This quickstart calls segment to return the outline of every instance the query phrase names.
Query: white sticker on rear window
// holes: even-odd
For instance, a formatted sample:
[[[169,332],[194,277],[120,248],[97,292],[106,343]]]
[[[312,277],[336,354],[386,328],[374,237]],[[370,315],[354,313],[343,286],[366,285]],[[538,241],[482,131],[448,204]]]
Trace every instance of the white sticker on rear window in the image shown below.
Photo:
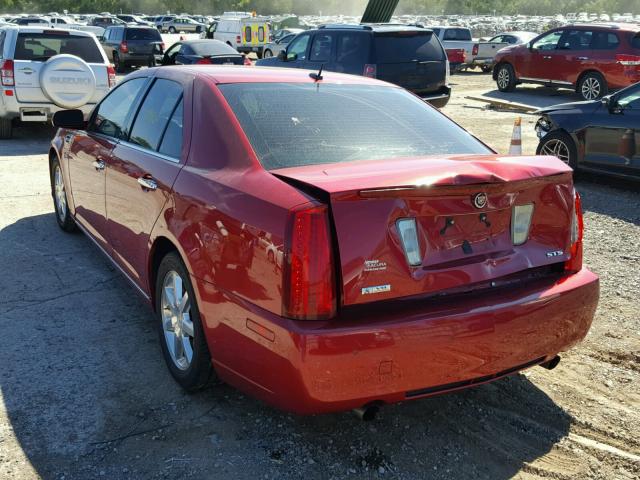
[[[388,292],[391,290],[391,286],[389,284],[385,285],[374,286],[362,288],[362,295],[366,295],[379,293]]]

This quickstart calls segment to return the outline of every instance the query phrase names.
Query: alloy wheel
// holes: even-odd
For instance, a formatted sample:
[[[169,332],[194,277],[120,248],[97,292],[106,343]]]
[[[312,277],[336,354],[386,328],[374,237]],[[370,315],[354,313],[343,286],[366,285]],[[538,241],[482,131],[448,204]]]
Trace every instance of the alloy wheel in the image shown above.
[[[188,293],[184,287],[183,278],[174,270],[167,272],[163,282],[161,305],[162,311],[162,326],[167,347],[172,360],[177,368],[181,370],[186,370],[190,367],[193,357],[194,326],[191,317],[191,307]]]
[[[598,79],[593,77],[589,77],[582,83],[581,92],[584,99],[589,100],[593,100],[597,99],[600,95],[601,89],[601,85]]]
[[[60,166],[56,164],[54,172],[54,190],[57,214],[61,222],[64,222],[67,214],[67,203],[65,190],[63,178]]]
[[[558,139],[552,139],[544,143],[540,151],[540,155],[546,155],[555,156],[568,165],[570,161],[569,147],[562,141]]]
[[[271,51],[270,50],[266,50],[264,53],[264,58],[271,58],[273,55]]]
[[[510,80],[510,76],[509,72],[507,68],[501,68],[498,73],[497,83],[500,88],[507,88],[508,85]]]

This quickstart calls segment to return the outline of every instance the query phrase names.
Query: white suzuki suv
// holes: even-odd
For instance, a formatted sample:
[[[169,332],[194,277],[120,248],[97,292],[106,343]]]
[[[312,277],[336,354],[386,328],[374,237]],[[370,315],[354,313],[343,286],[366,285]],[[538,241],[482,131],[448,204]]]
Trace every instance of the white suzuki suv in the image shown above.
[[[64,29],[20,26],[0,28],[0,139],[10,138],[15,121],[32,122],[46,122],[58,110],[79,108],[87,115],[116,82],[115,71],[93,33]]]

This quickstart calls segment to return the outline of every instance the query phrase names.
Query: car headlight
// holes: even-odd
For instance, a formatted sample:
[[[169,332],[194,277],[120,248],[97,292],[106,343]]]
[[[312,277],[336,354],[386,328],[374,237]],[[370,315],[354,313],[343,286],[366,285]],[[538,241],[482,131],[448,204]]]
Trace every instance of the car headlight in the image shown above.
[[[549,119],[545,117],[541,117],[536,124],[535,129],[538,137],[541,138],[545,136],[552,128],[552,125]]]

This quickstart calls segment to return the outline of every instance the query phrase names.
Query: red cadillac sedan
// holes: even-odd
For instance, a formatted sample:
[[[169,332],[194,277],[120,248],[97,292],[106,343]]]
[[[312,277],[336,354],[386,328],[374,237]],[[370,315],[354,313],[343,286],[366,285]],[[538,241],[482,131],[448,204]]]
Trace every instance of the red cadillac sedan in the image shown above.
[[[108,94],[85,122],[80,111],[60,111],[53,120],[59,128],[49,153],[52,190],[57,222],[64,231],[82,229],[154,308],[164,358],[174,379],[189,392],[203,387],[215,376],[277,407],[303,414],[346,410],[420,398],[488,382],[537,364],[553,368],[561,353],[587,335],[599,297],[599,279],[582,265],[582,213],[569,166],[554,157],[501,157],[428,104],[399,87],[364,77],[327,73],[322,76],[299,70],[210,66],[147,69],[131,74]]]

